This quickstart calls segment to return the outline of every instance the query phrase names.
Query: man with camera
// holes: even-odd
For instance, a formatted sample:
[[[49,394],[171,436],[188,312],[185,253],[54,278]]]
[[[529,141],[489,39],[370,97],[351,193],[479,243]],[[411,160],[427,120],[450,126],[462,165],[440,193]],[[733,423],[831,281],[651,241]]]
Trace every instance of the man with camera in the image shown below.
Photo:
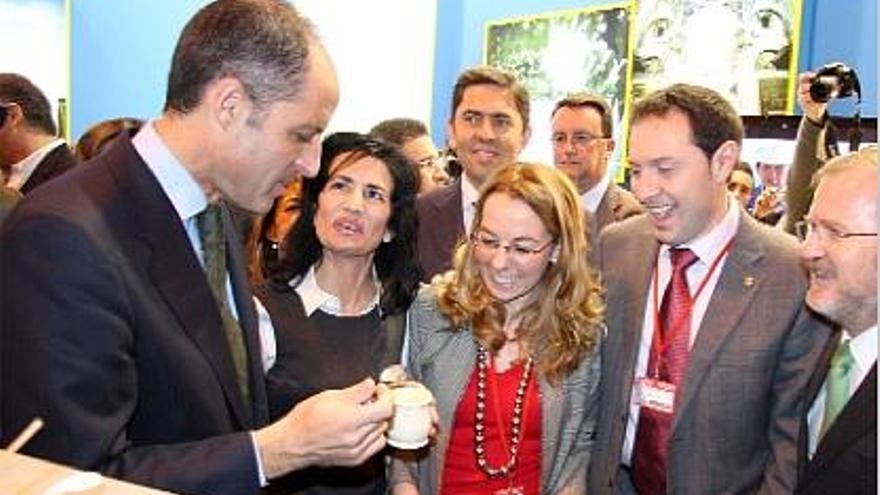
[[[831,139],[828,135],[829,116],[827,112],[828,101],[832,98],[848,97],[860,91],[858,80],[854,70],[839,63],[826,65],[814,72],[806,72],[799,75],[797,97],[803,112],[803,116],[798,131],[795,155],[787,177],[787,213],[784,219],[784,231],[795,234],[795,225],[802,220],[812,201],[814,189],[811,183],[812,177],[828,158],[826,140]]]

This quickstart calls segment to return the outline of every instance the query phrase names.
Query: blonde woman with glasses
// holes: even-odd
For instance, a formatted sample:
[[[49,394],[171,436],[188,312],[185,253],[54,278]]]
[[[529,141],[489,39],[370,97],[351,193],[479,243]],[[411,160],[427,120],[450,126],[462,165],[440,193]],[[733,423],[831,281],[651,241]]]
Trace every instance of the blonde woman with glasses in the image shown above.
[[[436,278],[431,286],[423,288],[410,311],[409,372],[433,391],[440,420],[439,434],[433,446],[394,460],[390,483],[395,494],[488,494],[583,493],[595,419],[603,304],[599,283],[587,261],[588,249],[585,222],[577,192],[567,177],[556,169],[540,165],[518,163],[499,170],[485,185],[478,202],[470,240],[458,246],[452,270]]]

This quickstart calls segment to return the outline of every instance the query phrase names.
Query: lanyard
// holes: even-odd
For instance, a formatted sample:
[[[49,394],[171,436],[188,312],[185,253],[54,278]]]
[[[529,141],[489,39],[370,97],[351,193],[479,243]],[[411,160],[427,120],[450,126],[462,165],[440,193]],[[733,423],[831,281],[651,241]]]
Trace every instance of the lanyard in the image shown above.
[[[653,374],[656,379],[659,375],[660,356],[664,356],[670,343],[672,334],[683,325],[684,321],[692,316],[690,311],[672,321],[665,334],[660,316],[659,291],[658,287],[660,256],[659,251],[655,263],[655,272],[653,280],[652,300],[653,304],[654,328],[652,339],[652,349],[657,353],[658,359],[655,360]],[[701,281],[691,300],[692,304],[696,302],[722,260],[731,250],[736,236],[732,236],[710,265],[708,271]]]

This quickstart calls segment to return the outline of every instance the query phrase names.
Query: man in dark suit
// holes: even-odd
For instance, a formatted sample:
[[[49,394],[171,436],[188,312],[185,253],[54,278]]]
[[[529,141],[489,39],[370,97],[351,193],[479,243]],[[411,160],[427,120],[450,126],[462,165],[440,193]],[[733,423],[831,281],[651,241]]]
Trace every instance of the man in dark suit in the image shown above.
[[[581,195],[585,210],[590,213],[593,220],[591,228],[594,240],[605,226],[643,212],[640,203],[630,192],[620,187],[607,176],[608,160],[615,147],[611,110],[606,101],[599,96],[583,92],[570,95],[557,102],[552,114],[552,140],[555,166],[561,169],[573,181]]]
[[[828,318],[839,330],[828,341],[807,391],[807,406],[803,412],[798,461],[798,483],[796,493],[806,495],[877,494],[877,395],[877,147],[872,147],[830,160],[817,174],[814,201],[804,221],[797,228],[803,240],[801,254],[810,274],[810,285],[805,299],[810,308]]]
[[[795,485],[798,420],[807,381],[829,330],[813,319],[803,303],[807,282],[799,262],[795,239],[760,225],[744,213],[727,193],[726,180],[739,157],[743,128],[735,109],[716,92],[697,86],[675,85],[639,100],[633,110],[629,155],[633,191],[648,213],[608,226],[600,236],[599,257],[606,288],[608,336],[604,347],[600,415],[589,475],[589,494],[650,494],[791,493]]]
[[[57,131],[48,99],[30,80],[18,74],[3,72],[0,76],[0,168],[6,178],[5,185],[26,194],[38,186],[71,169],[77,162],[71,151],[64,141],[56,137]]]
[[[2,325],[0,329],[0,380],[3,445],[35,417],[42,417],[46,426],[24,449],[25,453],[176,492],[212,494],[253,494],[274,478],[311,465],[357,465],[385,446],[383,433],[393,408],[389,395],[368,379],[348,389],[328,391],[303,401],[279,421],[269,425],[255,310],[246,281],[244,260],[224,201],[253,212],[265,212],[289,180],[317,172],[321,133],[337,105],[339,88],[332,64],[309,24],[284,0],[219,0],[204,7],[186,24],[173,55],[164,113],[132,138],[124,135],[92,162],[33,192],[7,218],[0,236]]]
[[[451,115],[446,129],[449,142],[463,168],[462,176],[455,182],[422,195],[417,200],[419,223],[418,251],[424,280],[428,281],[435,275],[451,268],[453,252],[458,242],[468,235],[479,190],[485,180],[494,170],[514,162],[530,137],[529,120],[530,101],[527,90],[506,70],[483,66],[469,69],[460,75],[454,88]]]

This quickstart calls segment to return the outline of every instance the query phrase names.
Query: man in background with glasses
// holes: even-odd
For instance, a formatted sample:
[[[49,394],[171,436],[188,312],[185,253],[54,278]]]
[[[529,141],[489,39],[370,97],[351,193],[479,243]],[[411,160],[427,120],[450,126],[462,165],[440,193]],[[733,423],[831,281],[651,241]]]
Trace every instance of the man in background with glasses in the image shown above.
[[[641,205],[632,193],[616,185],[607,174],[608,160],[615,147],[611,109],[605,100],[598,96],[582,92],[570,95],[556,103],[552,116],[552,141],[555,166],[564,172],[574,183],[582,199],[585,210],[592,215],[592,230],[594,237],[609,223],[619,221],[642,212]]]
[[[828,340],[807,391],[807,402],[802,419],[798,463],[798,494],[877,494],[876,461],[877,317],[877,147],[873,146],[832,160],[818,172],[814,180],[816,186],[814,200],[805,220],[796,224],[796,231],[802,242],[801,255],[811,279],[805,300],[809,307],[830,320],[839,329]]]

